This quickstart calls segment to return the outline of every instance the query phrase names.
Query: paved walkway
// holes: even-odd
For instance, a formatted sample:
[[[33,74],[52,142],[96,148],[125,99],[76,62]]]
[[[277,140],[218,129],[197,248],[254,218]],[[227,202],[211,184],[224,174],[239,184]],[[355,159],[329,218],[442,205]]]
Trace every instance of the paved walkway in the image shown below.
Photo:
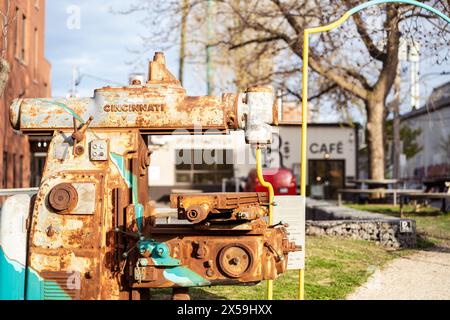
[[[421,251],[405,257],[397,258],[382,269],[375,271],[365,284],[347,297],[348,300],[445,300],[450,299],[450,250],[436,251]]]

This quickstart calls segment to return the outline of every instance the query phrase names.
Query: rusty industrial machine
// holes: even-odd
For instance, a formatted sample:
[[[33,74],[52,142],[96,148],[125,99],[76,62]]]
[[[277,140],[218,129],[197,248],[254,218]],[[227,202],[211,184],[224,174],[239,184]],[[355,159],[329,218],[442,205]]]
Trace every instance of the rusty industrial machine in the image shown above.
[[[266,193],[173,194],[170,205],[177,210],[179,219],[187,221],[177,224],[157,224],[157,214],[148,197],[148,167],[152,164],[147,142],[148,135],[162,134],[226,134],[231,130],[243,129],[248,143],[259,147],[271,142],[271,126],[276,124],[275,94],[267,87],[254,87],[241,94],[225,94],[221,97],[190,97],[166,67],[164,55],[157,52],[149,65],[148,82],[136,79],[127,87],[107,87],[96,90],[93,98],[41,99],[18,99],[10,107],[10,119],[13,127],[26,135],[52,135],[39,192],[30,199],[20,194],[8,199],[4,205],[0,221],[0,299],[147,299],[151,288],[173,288],[174,298],[186,298],[188,288],[201,286],[251,284],[275,278],[286,270],[288,252],[298,249],[288,239],[284,224],[268,225],[267,219],[269,200]]]

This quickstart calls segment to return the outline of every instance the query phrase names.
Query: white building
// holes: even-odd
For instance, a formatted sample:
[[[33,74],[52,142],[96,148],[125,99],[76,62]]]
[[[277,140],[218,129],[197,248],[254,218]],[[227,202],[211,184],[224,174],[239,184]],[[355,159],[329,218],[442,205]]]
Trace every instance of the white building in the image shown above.
[[[154,136],[149,139],[150,146],[153,151],[149,177],[150,195],[155,201],[171,193],[175,189],[196,189],[204,191],[215,192],[222,190],[224,179],[228,180],[227,191],[235,191],[235,181],[239,179],[241,186],[251,170],[255,168],[255,153],[245,142],[244,133],[239,131],[229,135],[217,136]],[[309,124],[308,129],[308,187],[317,197],[332,198],[336,197],[336,190],[345,186],[347,180],[357,178],[357,154],[358,138],[357,129],[343,124]],[[283,122],[275,131],[272,144],[265,153],[264,162],[269,168],[287,168],[293,170],[299,182],[300,159],[301,125],[297,122]]]
[[[420,129],[421,132],[416,141],[422,149],[414,156],[403,161],[402,171],[402,175],[404,179],[412,183],[421,183],[428,180],[450,179],[450,82],[435,89],[428,100],[426,105],[419,109],[410,112],[402,116],[401,121],[402,126],[407,126],[412,129]]]

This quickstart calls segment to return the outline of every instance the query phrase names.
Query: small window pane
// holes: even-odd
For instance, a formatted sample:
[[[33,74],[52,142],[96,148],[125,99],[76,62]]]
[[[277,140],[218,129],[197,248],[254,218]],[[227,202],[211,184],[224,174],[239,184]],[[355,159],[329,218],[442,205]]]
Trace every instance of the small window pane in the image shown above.
[[[194,176],[194,184],[203,185],[213,184],[217,183],[216,176],[217,175],[213,172],[211,173],[195,173]]]
[[[176,175],[176,179],[177,183],[191,183],[190,178],[190,174],[188,173],[177,173]]]

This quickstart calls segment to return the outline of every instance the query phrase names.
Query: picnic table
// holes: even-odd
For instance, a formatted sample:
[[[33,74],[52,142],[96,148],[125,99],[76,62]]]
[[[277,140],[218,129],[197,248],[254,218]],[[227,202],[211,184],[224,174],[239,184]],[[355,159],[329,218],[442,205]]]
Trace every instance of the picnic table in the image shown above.
[[[380,188],[393,189],[401,182],[399,180],[395,179],[360,179],[356,180],[353,180],[349,182],[356,184],[361,189],[366,189],[366,185],[368,189],[369,189],[375,188],[374,189]]]
[[[402,217],[404,212],[404,205],[408,200],[417,199],[433,200],[434,199],[442,200],[442,205],[441,209],[442,213],[447,211],[447,204],[446,200],[450,198],[450,192],[442,192],[438,193],[434,192],[407,192],[400,195],[400,217]]]
[[[386,194],[392,194],[393,204],[395,207],[397,204],[397,199],[400,194],[407,193],[416,193],[419,191],[415,189],[387,189],[383,188],[367,189],[358,189],[354,188],[356,189],[339,189],[338,192],[338,206],[342,206],[342,194],[347,193],[352,194],[356,194],[360,195],[363,194],[381,194],[383,198]]]

